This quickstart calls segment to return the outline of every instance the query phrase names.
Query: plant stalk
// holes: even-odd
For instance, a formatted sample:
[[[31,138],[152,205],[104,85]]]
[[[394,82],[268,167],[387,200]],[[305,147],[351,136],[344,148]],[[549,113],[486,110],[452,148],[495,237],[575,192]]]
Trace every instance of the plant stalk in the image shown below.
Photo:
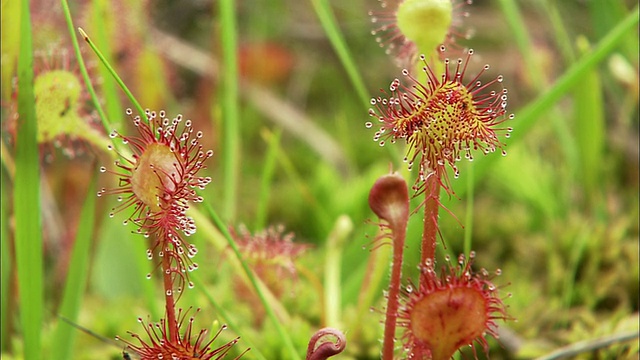
[[[391,276],[388,295],[388,301],[386,310],[386,314],[383,345],[382,360],[393,360],[394,349],[395,345],[395,334],[398,312],[400,287],[402,274],[403,256],[403,252],[405,243],[406,231],[406,226],[399,226],[393,230],[393,260]]]
[[[424,211],[423,228],[421,254],[421,265],[426,265],[429,261],[432,266],[435,264],[435,253],[437,241],[438,228],[439,194],[441,185],[440,182],[440,177],[437,172],[433,172],[428,175],[425,181],[425,192]]]
[[[173,276],[171,270],[171,256],[165,253],[162,257],[162,264],[163,282],[165,293],[165,301],[166,319],[168,326],[169,339],[171,343],[178,343],[179,335],[178,328],[178,324],[176,320],[175,301],[173,290]]]

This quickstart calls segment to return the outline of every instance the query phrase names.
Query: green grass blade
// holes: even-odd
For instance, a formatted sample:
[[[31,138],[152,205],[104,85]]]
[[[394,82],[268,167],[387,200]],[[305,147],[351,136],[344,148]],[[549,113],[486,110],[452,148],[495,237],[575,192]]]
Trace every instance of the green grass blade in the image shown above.
[[[77,61],[86,87],[89,93],[103,126],[107,132],[107,133],[111,131],[111,125],[107,116],[103,110],[99,100],[94,89],[83,58],[82,57],[75,30],[70,12],[68,3],[66,0],[62,0],[61,2],[65,18]]]
[[[20,45],[20,34],[19,30],[20,8],[21,2],[17,1],[2,1],[1,5],[0,20],[0,52],[2,55],[2,65],[0,69],[1,78],[0,91],[2,95],[2,100],[5,101],[10,97],[13,91],[13,80],[16,70]]]
[[[61,304],[58,310],[58,314],[72,321],[76,322],[81,307],[82,299],[86,287],[89,271],[89,261],[91,257],[90,250],[93,237],[93,232],[95,221],[95,211],[96,195],[95,184],[96,180],[95,175],[88,189],[82,209],[67,273],[67,277],[63,292]],[[75,338],[76,330],[67,323],[59,321],[55,331],[51,356],[56,359],[68,359],[72,358],[73,343]]]
[[[238,69],[235,0],[221,0],[219,3],[222,52],[221,88],[219,93],[222,98],[222,116],[223,132],[222,143],[224,197],[223,201],[224,217],[231,222],[235,218],[240,164],[240,138],[239,93],[239,76]]]
[[[272,179],[274,174],[282,130],[283,129],[279,129],[274,133],[265,131],[263,136],[269,144],[264,162],[264,166],[261,178],[259,195],[257,204],[256,217],[256,221],[254,230],[258,231],[265,228],[267,224],[267,213]]]
[[[10,199],[8,173],[3,171],[0,179],[1,183],[0,204],[0,289],[0,351],[5,351],[9,343],[9,332],[12,316],[10,316],[9,307],[10,302],[13,295],[9,292],[11,282],[13,261],[10,249],[10,239],[8,225],[10,217],[8,200]]]
[[[41,330],[43,322],[43,247],[41,227],[40,198],[39,150],[37,142],[37,121],[35,107],[32,40],[29,1],[23,0],[20,21],[20,49],[18,65],[18,110],[19,114],[15,161],[16,166],[14,191],[15,245],[18,281],[20,315],[24,344],[24,359],[42,359]]]
[[[289,179],[293,183],[292,188],[296,189],[298,193],[315,213],[316,220],[322,229],[329,229],[332,222],[329,212],[326,208],[311,191],[310,184],[304,181],[303,177],[293,163],[291,159],[285,151],[282,148],[278,153],[279,164]]]
[[[111,78],[108,69],[102,67],[99,72],[102,78],[100,86],[100,93],[104,99],[105,111],[112,124],[118,125],[122,125],[122,121],[124,112],[121,103],[115,80]],[[109,39],[109,28],[106,24],[106,20],[104,15],[114,11],[111,7],[115,4],[108,0],[93,0],[91,3],[91,27],[95,32],[93,36],[97,45],[104,49],[112,49]],[[112,52],[107,50],[103,55],[108,63],[114,63]],[[113,128],[105,128],[108,134]]]
[[[545,79],[541,66],[536,59],[534,46],[527,29],[525,25],[526,24],[519,9],[517,2],[514,0],[499,0],[502,11],[511,31],[511,35],[515,41],[517,47],[521,54],[531,82],[536,90],[541,91],[545,86]]]
[[[639,18],[638,6],[636,9],[607,34],[593,49],[582,57],[567,70],[555,83],[552,87],[518,112],[516,118],[517,123],[511,137],[511,142],[517,141],[524,137],[530,129],[545,111],[551,107],[576,86],[586,73],[592,69],[608,56],[625,37],[626,34],[637,26]]]
[[[62,6],[80,70],[95,107],[98,113],[106,132],[110,132],[113,128],[108,116],[103,109],[101,104],[96,94],[81,54],[67,0],[61,0]],[[80,32],[93,50],[94,50],[116,82],[120,85],[140,113],[141,117],[145,116],[140,105],[117,74],[106,58],[86,35],[81,29]],[[154,318],[159,318],[159,313],[153,283],[146,281],[142,284],[148,309]],[[120,113],[119,104],[116,93],[107,98],[112,99],[107,102],[110,115],[116,114]],[[147,275],[141,271],[146,269],[150,270],[149,262],[142,256],[136,256],[137,267],[141,272],[141,278]],[[136,253],[144,254],[146,250],[146,245],[141,241],[134,241],[133,245],[136,249]],[[127,154],[129,150],[123,148],[121,143],[114,138],[112,142],[114,146],[121,154]],[[115,90],[103,86],[103,90],[110,92],[115,92]],[[109,82],[106,80],[103,85]]]
[[[627,34],[637,27],[639,19],[638,6],[629,15],[614,28],[589,52],[583,56],[576,62],[547,90],[523,108],[516,112],[516,117],[512,125],[514,129],[508,142],[510,144],[514,144],[522,140],[528,133],[530,128],[534,126],[544,113],[575,87],[585,75],[602,61],[625,39]],[[500,156],[477,156],[474,161],[475,179],[480,179],[489,169],[493,161],[498,160]],[[460,178],[451,184],[458,196],[462,196],[466,191],[466,174],[461,171]],[[448,201],[445,197],[442,202],[445,206]]]
[[[86,33],[82,28],[78,28],[78,30],[81,35],[88,44],[105,67],[123,91],[134,107],[142,119],[148,120],[143,108],[117,73],[113,67],[112,67],[107,59],[97,47]]]
[[[245,344],[251,349],[249,354],[259,360],[267,360],[265,356],[260,351],[260,346],[250,337],[240,332],[243,328],[236,324],[229,315],[229,312],[218,303],[215,296],[209,291],[207,289],[204,283],[201,279],[198,274],[192,272],[191,276],[197,288],[202,292],[209,302],[215,308],[217,313],[231,330],[233,331],[241,337],[241,343]]]
[[[327,35],[346,71],[352,84],[364,106],[367,108],[370,106],[370,97],[360,73],[350,53],[349,48],[338,26],[334,15],[327,0],[311,0],[315,11]]]
[[[566,63],[570,63],[575,61],[576,54],[574,53],[573,42],[566,27],[567,23],[562,17],[558,8],[558,3],[554,0],[544,0],[542,5],[544,10],[548,15],[554,31],[557,47],[560,51]]]
[[[233,239],[227,228],[218,215],[208,203],[204,203],[208,213],[213,222],[218,229],[224,236],[227,241],[229,246],[236,257],[240,262],[244,271],[265,309],[269,318],[272,322],[286,348],[289,352],[292,360],[296,360],[300,359],[300,355],[294,346],[291,336],[284,328],[280,322],[261,289],[255,276],[249,266],[243,258],[237,245]]]
[[[527,30],[523,17],[515,0],[499,0],[500,4],[518,48],[524,60],[526,66],[527,74],[534,88],[538,93],[542,93],[547,89],[549,81],[535,53],[535,48]],[[574,165],[577,163],[577,146],[569,128],[568,123],[559,111],[554,108],[551,103],[549,111],[550,124],[554,129],[570,172],[574,174],[577,172]]]
[[[584,74],[574,91],[574,118],[579,157],[579,180],[582,184],[588,204],[593,205],[597,200],[599,186],[603,185],[601,175],[605,145],[606,124],[603,95],[599,73],[597,69],[592,69]],[[581,38],[578,44],[582,51],[588,51],[588,45],[585,38]]]
[[[342,263],[345,243],[349,234],[353,229],[353,224],[348,216],[342,215],[336,221],[333,229],[329,235],[326,243],[324,271],[325,309],[327,326],[337,327],[342,324],[341,310],[342,306],[342,285],[341,287]]]
[[[624,18],[625,10],[625,6],[624,1],[590,1],[585,4],[589,9],[589,11],[591,18],[591,25],[596,39],[600,39],[607,34],[608,30],[612,28],[619,21]]]

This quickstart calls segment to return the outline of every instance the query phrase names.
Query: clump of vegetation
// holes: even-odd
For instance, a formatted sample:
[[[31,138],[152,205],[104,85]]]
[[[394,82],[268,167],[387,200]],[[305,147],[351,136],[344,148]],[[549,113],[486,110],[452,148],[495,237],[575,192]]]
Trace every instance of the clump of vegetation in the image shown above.
[[[628,0],[580,2],[551,1],[355,0],[339,4],[323,0],[252,3],[229,0],[184,3],[118,0],[80,2],[39,0],[6,2],[2,12],[2,77],[1,352],[8,359],[370,359],[423,359],[634,358],[638,356],[639,259],[638,164],[638,5]]]

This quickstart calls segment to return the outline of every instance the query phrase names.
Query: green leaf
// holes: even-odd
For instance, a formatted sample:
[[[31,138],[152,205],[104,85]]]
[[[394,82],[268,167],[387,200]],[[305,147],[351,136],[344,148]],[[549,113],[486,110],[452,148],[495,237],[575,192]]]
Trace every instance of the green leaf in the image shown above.
[[[67,273],[67,277],[58,314],[72,321],[76,321],[82,304],[82,300],[87,282],[89,270],[90,250],[93,237],[93,232],[95,221],[95,205],[96,199],[95,192],[95,175],[90,185],[81,212],[77,231]],[[52,352],[52,358],[59,359],[70,359],[72,354],[73,344],[76,332],[75,329],[65,322],[59,321],[54,336]]]
[[[20,49],[18,67],[18,114],[19,112],[15,161],[16,165],[14,195],[15,235],[15,245],[18,280],[20,315],[24,344],[24,358],[29,359],[41,359],[41,331],[43,320],[43,247],[41,227],[39,152],[37,141],[37,122],[35,109],[32,38],[29,0],[22,0],[20,27]]]
[[[359,71],[351,55],[347,44],[343,37],[334,15],[327,0],[311,0],[315,11],[327,35],[342,63],[360,99],[366,107],[369,107],[369,96]]]

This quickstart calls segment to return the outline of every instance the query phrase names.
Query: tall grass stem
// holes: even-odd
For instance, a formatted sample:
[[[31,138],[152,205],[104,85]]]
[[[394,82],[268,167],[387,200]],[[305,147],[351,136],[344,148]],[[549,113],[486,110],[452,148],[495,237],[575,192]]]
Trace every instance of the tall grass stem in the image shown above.
[[[224,216],[229,222],[235,219],[240,163],[240,151],[241,147],[240,140],[239,78],[237,50],[237,31],[235,5],[235,0],[220,0],[219,3],[222,52],[222,65],[220,94],[222,101],[222,117],[223,135],[222,142],[223,170],[222,168],[224,193],[223,202]]]
[[[243,257],[237,245],[233,239],[226,226],[218,215],[208,203],[204,203],[210,217],[217,228],[223,234],[234,254],[239,261],[252,286],[256,292],[268,315],[290,355],[292,360],[299,360],[300,356],[293,344],[292,340],[289,334],[278,319],[274,311],[267,300],[265,295],[258,284],[256,277]]]
[[[311,0],[314,9],[326,34],[335,50],[358,96],[366,108],[370,106],[368,93],[365,84],[356,64],[349,50],[349,48],[343,36],[336,19],[327,0]]]
[[[20,47],[18,60],[18,127],[15,151],[14,211],[15,227],[15,251],[17,270],[20,314],[25,359],[42,359],[42,330],[44,306],[43,273],[43,249],[40,192],[40,168],[39,147],[37,141],[37,121],[35,105],[32,34],[29,1],[23,0],[21,4],[20,21]]]
[[[82,207],[77,230],[70,259],[61,303],[58,312],[62,316],[72,321],[76,322],[82,305],[82,301],[88,278],[91,255],[91,246],[93,237],[95,221],[96,185],[96,176],[94,175],[91,181]],[[55,330],[51,357],[55,359],[70,359],[74,357],[72,351],[75,335],[75,329],[65,322],[59,321]]]

